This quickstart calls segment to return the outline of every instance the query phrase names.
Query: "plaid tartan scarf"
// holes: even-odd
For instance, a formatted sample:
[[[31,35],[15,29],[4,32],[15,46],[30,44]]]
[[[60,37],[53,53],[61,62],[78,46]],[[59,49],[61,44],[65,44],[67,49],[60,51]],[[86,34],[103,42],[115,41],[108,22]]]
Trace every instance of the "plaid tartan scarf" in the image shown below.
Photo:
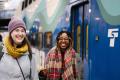
[[[49,52],[47,56],[46,63],[46,69],[48,70],[47,79],[48,80],[60,80],[61,77],[62,79],[63,80],[76,80],[77,75],[76,72],[76,62],[75,53],[74,49],[67,50],[64,55],[64,66],[62,69],[62,55],[60,54],[63,54],[59,51],[56,52],[56,47],[55,47],[53,48],[49,51]]]

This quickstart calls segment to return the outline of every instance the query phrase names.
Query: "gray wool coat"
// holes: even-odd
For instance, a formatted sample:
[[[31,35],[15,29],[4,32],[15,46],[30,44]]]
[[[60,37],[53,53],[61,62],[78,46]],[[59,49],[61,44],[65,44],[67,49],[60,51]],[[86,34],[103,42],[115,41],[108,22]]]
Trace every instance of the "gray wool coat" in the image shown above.
[[[1,59],[0,62],[0,80],[24,80],[24,79],[21,72],[20,67],[19,67],[17,62],[16,59],[15,60],[12,56],[8,55],[6,50],[4,46],[2,52],[3,50],[4,54]],[[25,53],[22,57],[18,58],[18,61],[22,69],[23,73],[25,77],[25,80],[39,80],[38,77],[38,73],[36,69],[35,59],[34,58],[34,54],[33,54],[31,62],[32,63],[30,64],[30,60],[28,56],[29,53],[27,53],[29,52]],[[30,65],[31,65],[31,79],[29,79],[30,71]]]

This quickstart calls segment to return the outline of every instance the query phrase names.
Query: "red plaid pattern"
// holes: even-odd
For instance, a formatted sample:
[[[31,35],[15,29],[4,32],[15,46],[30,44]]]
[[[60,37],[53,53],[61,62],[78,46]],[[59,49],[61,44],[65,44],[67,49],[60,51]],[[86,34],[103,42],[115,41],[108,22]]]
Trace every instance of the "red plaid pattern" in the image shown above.
[[[63,54],[59,52],[61,51],[57,51],[56,53],[56,47],[55,47],[51,49],[47,55],[46,60],[46,66],[45,64],[47,71],[48,69],[47,79],[50,80],[59,80],[61,76],[62,78],[62,80],[76,80],[77,75],[76,72],[77,72],[76,69],[76,59],[75,55],[76,53],[74,49],[70,49],[65,52],[64,61],[65,64],[63,65],[65,65],[64,68],[63,73],[62,70],[62,55],[60,54]]]

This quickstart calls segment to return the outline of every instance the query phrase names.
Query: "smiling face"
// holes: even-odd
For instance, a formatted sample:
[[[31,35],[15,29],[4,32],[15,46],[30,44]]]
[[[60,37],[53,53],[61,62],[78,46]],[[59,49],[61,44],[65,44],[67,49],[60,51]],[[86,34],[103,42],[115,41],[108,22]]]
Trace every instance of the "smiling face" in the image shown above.
[[[18,45],[22,43],[26,35],[26,33],[24,29],[25,28],[19,27],[17,28],[11,32],[11,36],[14,42],[14,43]]]
[[[69,38],[66,33],[62,33],[59,38],[58,42],[60,49],[67,49],[69,45]]]

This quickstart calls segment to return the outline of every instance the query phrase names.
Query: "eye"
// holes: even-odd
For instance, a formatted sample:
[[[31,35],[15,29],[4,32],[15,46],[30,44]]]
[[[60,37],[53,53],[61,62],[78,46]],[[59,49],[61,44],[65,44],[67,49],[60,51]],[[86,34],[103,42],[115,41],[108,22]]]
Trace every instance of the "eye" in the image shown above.
[[[64,40],[70,40],[68,38],[64,38]]]
[[[65,40],[66,41],[70,39],[66,37],[67,38],[60,37],[59,39],[60,41]]]
[[[23,29],[21,29],[21,32],[25,32],[25,30]]]
[[[19,32],[19,29],[15,29],[16,32]]]

